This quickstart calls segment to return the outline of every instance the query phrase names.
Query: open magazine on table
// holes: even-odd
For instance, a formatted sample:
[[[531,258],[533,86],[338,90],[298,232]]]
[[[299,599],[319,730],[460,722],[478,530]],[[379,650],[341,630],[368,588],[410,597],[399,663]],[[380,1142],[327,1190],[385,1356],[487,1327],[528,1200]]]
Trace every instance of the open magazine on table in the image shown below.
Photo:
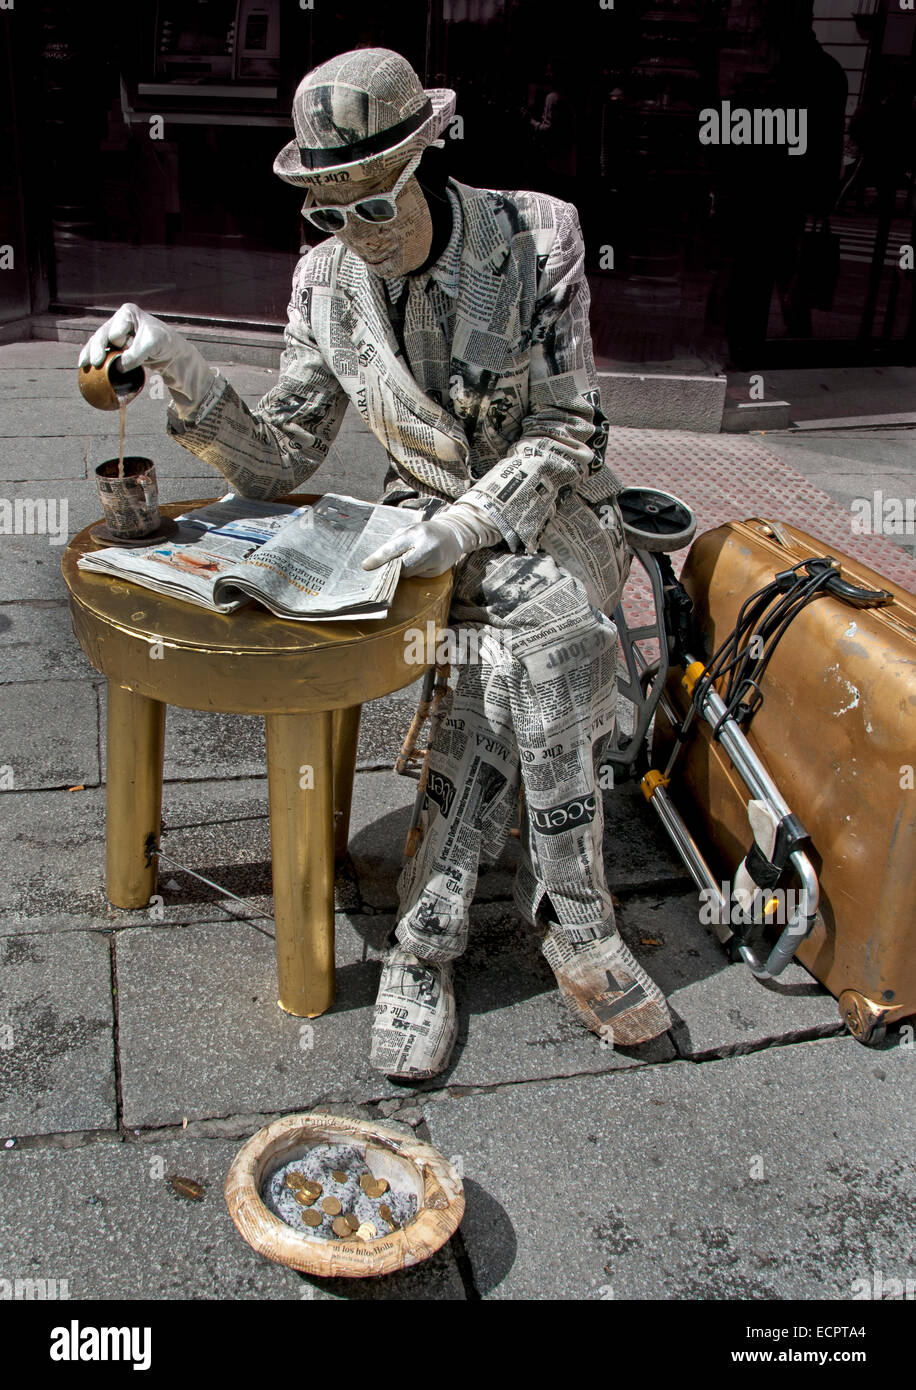
[[[82,555],[77,563],[80,569],[111,575],[214,611],[230,613],[254,598],[278,616],[308,621],[378,618],[386,616],[400,576],[401,562],[398,558],[367,572],[360,562],[398,531],[417,522],[417,513],[336,494],[327,494],[313,505],[300,506],[249,499],[230,493],[219,501],[177,516],[178,534],[170,541],[140,549],[109,547]]]

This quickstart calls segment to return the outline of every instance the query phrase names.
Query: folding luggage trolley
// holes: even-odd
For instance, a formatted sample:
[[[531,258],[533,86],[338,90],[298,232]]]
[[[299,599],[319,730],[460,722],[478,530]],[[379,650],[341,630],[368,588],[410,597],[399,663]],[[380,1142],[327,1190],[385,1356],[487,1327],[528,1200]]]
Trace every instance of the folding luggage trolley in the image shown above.
[[[712,927],[734,961],[742,959],[761,982],[779,977],[819,921],[819,880],[810,856],[808,834],[740,725],[749,721],[762,700],[759,684],[776,647],[792,619],[819,595],[828,594],[860,609],[890,602],[891,593],[856,586],[843,579],[836,560],[815,556],[782,573],[743,603],[737,624],[715,653],[705,652],[705,640],[694,619],[694,603],[674,572],[669,553],[689,545],[697,526],[691,508],[669,493],[633,486],[618,495],[628,545],[649,581],[654,615],[646,624],[631,626],[620,603],[614,613],[625,670],[618,669],[618,692],[632,707],[632,729],[622,730],[620,719],[602,751],[601,764],[613,767],[615,783],[640,775],[642,791],[655,810],[693,880],[713,907]],[[728,885],[719,882],[668,790],[684,748],[695,737],[699,723],[706,725],[748,793],[745,809],[751,832],[751,844]],[[446,663],[428,671],[416,713],[396,763],[396,770],[420,783],[404,852],[412,857],[418,848],[429,753],[450,671]],[[878,1042],[886,1031],[881,1013],[840,997],[841,1012],[849,1030],[862,1042]],[[664,768],[648,768],[648,734],[659,706],[667,736],[654,744],[668,754]],[[775,943],[763,947],[755,940],[775,916],[787,918]],[[677,682],[690,700],[685,713],[679,713],[670,693]],[[798,883],[798,890],[786,894],[776,885],[790,873]],[[416,748],[425,720],[430,719],[430,735],[426,748]],[[680,683],[672,668],[684,668]]]

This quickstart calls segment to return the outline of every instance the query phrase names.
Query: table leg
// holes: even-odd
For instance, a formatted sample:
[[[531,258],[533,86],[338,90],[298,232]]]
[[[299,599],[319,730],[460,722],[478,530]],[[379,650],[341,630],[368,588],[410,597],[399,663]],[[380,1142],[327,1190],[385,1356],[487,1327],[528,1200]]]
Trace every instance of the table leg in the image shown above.
[[[123,909],[146,906],[156,890],[158,859],[154,857],[147,864],[147,845],[151,834],[158,848],[160,833],[165,720],[166,704],[123,689],[115,680],[108,681],[107,732],[106,854],[106,893],[112,904]]]
[[[361,704],[349,708],[334,710],[333,715],[334,759],[334,809],[335,831],[335,858],[339,859],[347,854],[350,816],[361,712]]]
[[[316,1017],[330,1007],[334,996],[334,915],[333,726],[331,712],[308,714],[275,714],[266,716],[267,750],[271,848],[280,1008],[298,1016]]]

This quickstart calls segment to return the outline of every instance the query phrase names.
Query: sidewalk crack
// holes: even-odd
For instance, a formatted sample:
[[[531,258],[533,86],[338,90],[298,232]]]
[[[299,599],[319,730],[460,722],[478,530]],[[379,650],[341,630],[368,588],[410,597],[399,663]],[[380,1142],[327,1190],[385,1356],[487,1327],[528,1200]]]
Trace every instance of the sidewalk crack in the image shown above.
[[[117,932],[112,932],[109,940],[110,962],[110,971],[113,1017],[113,1044],[115,1079],[116,1121],[118,1133],[125,1137],[127,1133],[123,1118],[124,1112],[122,1084],[122,1074],[120,1052],[120,996],[118,988],[117,957]]]

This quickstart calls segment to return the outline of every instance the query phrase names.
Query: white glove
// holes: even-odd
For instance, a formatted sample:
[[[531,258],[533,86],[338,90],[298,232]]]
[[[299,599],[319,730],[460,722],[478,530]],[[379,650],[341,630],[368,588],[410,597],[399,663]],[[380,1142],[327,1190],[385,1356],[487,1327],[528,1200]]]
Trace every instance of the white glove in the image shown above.
[[[403,573],[408,576],[431,577],[444,573],[466,555],[483,546],[492,545],[502,538],[498,529],[485,521],[474,507],[459,500],[450,506],[442,509],[430,520],[417,523],[396,534],[363,561],[363,569],[371,570],[399,556],[403,557]]]
[[[100,367],[111,347],[125,347],[120,364],[127,371],[141,364],[159,372],[172,397],[175,406],[182,419],[192,415],[207,394],[218,373],[192,344],[161,321],[132,303],[126,303],[91,336],[79,354],[79,366],[89,362],[95,367]]]

